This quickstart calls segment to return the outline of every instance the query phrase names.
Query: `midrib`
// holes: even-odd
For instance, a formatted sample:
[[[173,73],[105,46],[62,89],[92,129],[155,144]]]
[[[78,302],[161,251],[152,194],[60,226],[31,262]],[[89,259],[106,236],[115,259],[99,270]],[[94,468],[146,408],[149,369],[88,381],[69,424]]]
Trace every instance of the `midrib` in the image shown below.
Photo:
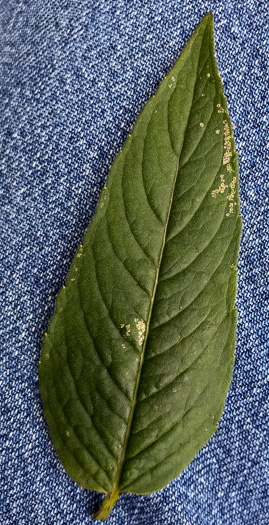
[[[188,127],[191,110],[193,103],[194,96],[197,80],[197,72],[199,64],[200,54],[197,62],[196,79],[194,83],[190,108],[184,132],[184,138],[182,142],[182,146],[178,156],[177,167],[173,184],[164,232],[160,254],[158,268],[157,266],[155,281],[151,301],[148,318],[145,336],[142,350],[135,391],[134,398],[128,422],[124,446],[115,481],[112,493],[119,488],[121,475],[125,461],[128,444],[131,432],[132,424],[136,405],[140,382],[144,361],[145,353],[153,309],[158,283],[160,270],[163,257],[163,254],[166,242],[167,233],[173,202],[176,183],[178,178],[180,157],[184,147],[186,132]],[[171,148],[173,148],[172,143],[171,144]],[[169,128],[168,133],[169,135]]]

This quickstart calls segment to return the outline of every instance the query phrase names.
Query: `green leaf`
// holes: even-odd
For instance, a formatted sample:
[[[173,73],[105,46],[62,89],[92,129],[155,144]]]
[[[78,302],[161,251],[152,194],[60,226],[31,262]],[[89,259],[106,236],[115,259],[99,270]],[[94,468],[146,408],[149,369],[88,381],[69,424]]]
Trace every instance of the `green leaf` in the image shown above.
[[[120,493],[147,494],[161,489],[181,472],[213,434],[222,412],[233,369],[236,322],[235,300],[237,275],[236,268],[242,219],[238,216],[238,169],[231,124],[214,55],[213,22],[210,12],[201,22],[176,63],[142,112],[112,167],[95,215],[86,233],[84,245],[79,247],[67,280],[57,299],[56,310],[45,338],[39,370],[40,386],[46,416],[53,441],[66,471],[82,487],[108,494],[95,518],[105,519]]]

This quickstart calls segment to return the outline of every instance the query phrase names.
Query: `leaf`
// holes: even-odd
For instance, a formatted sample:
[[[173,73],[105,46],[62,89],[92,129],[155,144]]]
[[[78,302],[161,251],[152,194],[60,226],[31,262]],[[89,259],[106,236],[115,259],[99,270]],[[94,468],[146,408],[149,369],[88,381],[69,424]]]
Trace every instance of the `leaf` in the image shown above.
[[[66,471],[82,487],[108,494],[95,518],[105,519],[120,493],[147,494],[161,489],[180,473],[213,434],[222,412],[233,369],[236,322],[236,267],[242,219],[237,214],[239,204],[237,162],[230,120],[214,55],[213,22],[210,12],[201,22],[176,63],[142,112],[112,167],[95,215],[86,233],[84,245],[79,247],[67,280],[57,299],[56,310],[45,338],[39,370],[40,386],[46,417],[53,441]]]

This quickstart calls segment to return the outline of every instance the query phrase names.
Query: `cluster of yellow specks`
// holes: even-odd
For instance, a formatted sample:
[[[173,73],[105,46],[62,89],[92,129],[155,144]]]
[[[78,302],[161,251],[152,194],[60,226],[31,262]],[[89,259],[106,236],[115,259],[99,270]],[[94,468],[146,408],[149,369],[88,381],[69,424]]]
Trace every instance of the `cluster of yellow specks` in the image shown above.
[[[236,181],[236,177],[233,177],[233,178],[230,184],[229,183],[230,192],[227,196],[227,198],[230,202],[229,203],[229,210],[226,214],[226,216],[230,216],[233,212],[234,211],[234,207],[236,204],[236,202],[234,202],[235,191]]]
[[[204,127],[204,123],[200,122],[200,127],[203,128]]]
[[[138,331],[138,341],[140,346],[142,345],[144,340],[145,334],[146,326],[143,320],[141,318],[140,320],[136,318],[134,320],[136,324],[136,327]]]
[[[212,197],[214,197],[215,198],[218,193],[224,193],[225,189],[228,188],[228,185],[225,184],[224,174],[220,174],[221,183],[220,183],[219,187],[211,192]]]
[[[232,156],[231,147],[231,139],[229,126],[227,121],[225,120],[223,121],[224,129],[224,148],[223,165],[225,165],[229,164],[231,156]]]
[[[207,73],[206,77],[207,76],[209,78],[211,76],[210,73]]]
[[[217,136],[220,132],[220,130],[218,128],[216,131]]]
[[[121,324],[120,326],[122,329],[125,328],[125,336],[128,337],[130,336],[131,331],[130,324],[124,325],[126,324]]]
[[[172,87],[174,82],[175,82],[175,80],[174,75],[171,79],[172,83],[167,86],[170,88]]]
[[[102,201],[100,205],[101,209],[102,208],[104,207],[104,203],[106,200],[107,196],[106,191],[105,193],[102,193]],[[108,187],[104,186],[103,191],[104,192],[104,190],[107,190],[107,188]],[[131,135],[128,136],[131,137]],[[122,151],[123,150],[119,151],[122,152]]]
[[[234,203],[232,201],[229,205],[229,212],[227,213],[226,214],[227,217],[231,215],[233,212],[234,207]]]
[[[222,104],[218,104],[217,103],[218,113],[224,113],[224,110],[222,106],[220,105]]]

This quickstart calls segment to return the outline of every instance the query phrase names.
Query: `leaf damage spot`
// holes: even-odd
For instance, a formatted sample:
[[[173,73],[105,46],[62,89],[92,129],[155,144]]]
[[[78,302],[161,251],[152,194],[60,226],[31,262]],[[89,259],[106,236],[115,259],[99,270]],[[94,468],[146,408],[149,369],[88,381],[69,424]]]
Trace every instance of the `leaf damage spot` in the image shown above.
[[[126,324],[122,324],[120,325],[121,329],[125,329],[125,333],[124,335],[125,337],[129,337],[131,333],[131,329],[130,324],[124,325]]]
[[[220,183],[219,187],[213,190],[212,191],[211,193],[212,197],[216,198],[216,195],[219,193],[224,193],[225,189],[228,188],[228,185],[225,184],[224,174],[220,174],[221,183]]]
[[[229,206],[229,210],[226,214],[227,217],[231,215],[233,213],[234,209],[234,207],[236,204],[234,201],[235,192],[236,178],[234,176],[229,186],[231,190],[229,194],[227,195],[227,199],[230,201]]]
[[[69,437],[70,437],[70,432],[68,431],[66,431],[66,436]]]
[[[201,122],[200,125],[201,129],[202,128],[204,127],[204,123]]]
[[[224,129],[224,148],[225,152],[223,158],[223,165],[224,165],[228,164],[232,155],[231,148],[231,139],[229,126],[227,121],[225,120],[223,121]]]
[[[219,113],[224,113],[224,109],[222,108],[221,104],[217,104],[218,112]]]
[[[136,318],[134,320],[136,324],[136,327],[138,331],[138,341],[140,346],[142,345],[144,340],[145,334],[146,326],[143,320],[141,318],[140,320]]]

